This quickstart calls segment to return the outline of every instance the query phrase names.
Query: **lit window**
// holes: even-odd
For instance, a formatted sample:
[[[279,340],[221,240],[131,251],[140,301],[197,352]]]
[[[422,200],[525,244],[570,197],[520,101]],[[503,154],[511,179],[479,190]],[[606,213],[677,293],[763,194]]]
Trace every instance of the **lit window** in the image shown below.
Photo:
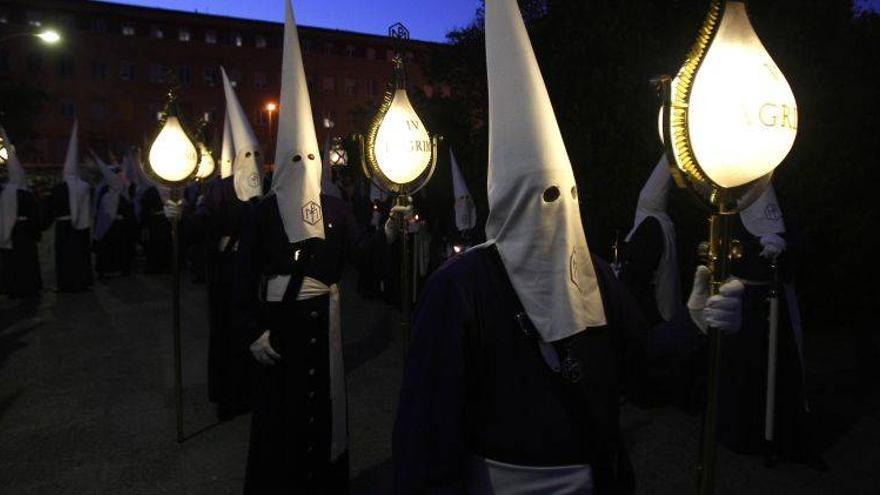
[[[121,29],[124,36],[135,36],[136,32],[135,28],[133,25],[127,24],[123,25]]]
[[[239,33],[235,33],[232,37],[232,44],[237,47],[242,47],[243,45],[243,36]]]
[[[325,92],[335,92],[335,79],[331,76],[325,76],[322,81],[322,90]]]
[[[217,42],[217,33],[214,31],[206,31],[205,34],[205,42],[209,44],[216,44]]]
[[[219,84],[219,74],[217,68],[213,67],[205,67],[204,72],[204,79],[207,86],[214,87]]]
[[[356,50],[355,46],[351,45],[347,45],[346,48],[346,55],[350,58],[354,58],[356,55]]]
[[[254,87],[258,89],[265,89],[267,86],[267,78],[265,73],[261,72],[256,72],[254,75]]]
[[[0,24],[7,24],[8,22],[8,14],[4,13],[0,13]]]
[[[375,60],[376,56],[376,49],[371,47],[370,47],[366,49],[366,58],[369,60]]]
[[[357,81],[354,79],[345,79],[344,86],[344,91],[347,96],[356,96],[357,92]]]
[[[179,30],[179,35],[178,37],[179,41],[184,42],[189,42],[191,39],[191,32],[187,29],[184,28]]]
[[[255,38],[255,44],[256,48],[261,49],[266,48],[268,43],[267,44],[267,39],[265,36],[261,35],[257,35]]]
[[[155,39],[163,39],[164,37],[164,33],[163,29],[159,26],[155,25],[151,27],[151,37]]]
[[[33,27],[38,27],[42,26],[41,13],[36,11],[27,11],[25,16],[26,18],[27,24]]]
[[[120,79],[124,81],[133,81],[135,78],[135,66],[133,63],[123,62],[120,66]]]

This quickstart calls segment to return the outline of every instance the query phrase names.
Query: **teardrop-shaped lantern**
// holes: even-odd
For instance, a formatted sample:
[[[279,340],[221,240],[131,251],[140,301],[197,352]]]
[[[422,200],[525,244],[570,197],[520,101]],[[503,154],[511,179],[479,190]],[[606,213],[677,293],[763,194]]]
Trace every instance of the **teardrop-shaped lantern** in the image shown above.
[[[377,164],[383,175],[392,182],[401,185],[407,184],[415,180],[427,169],[432,157],[431,139],[423,124],[411,104],[405,90],[397,89],[394,93],[391,103],[378,128],[373,146]]]
[[[212,155],[210,151],[203,143],[199,143],[200,156],[196,176],[199,179],[205,179],[209,177],[214,173],[216,165]]]
[[[7,145],[5,141],[1,135],[0,138],[0,165],[5,165],[8,160],[9,153],[7,149]]]
[[[174,115],[169,115],[149,151],[149,163],[152,174],[168,185],[180,184],[193,176],[199,163],[199,154],[195,146],[183,128],[178,117]]]
[[[685,64],[671,82],[668,117],[662,114],[665,139],[677,168],[686,175],[686,180],[700,184],[707,190],[724,190],[745,186],[773,172],[791,150],[797,133],[798,121],[797,105],[789,84],[761,42],[750,23],[744,2],[713,0],[707,18]]]

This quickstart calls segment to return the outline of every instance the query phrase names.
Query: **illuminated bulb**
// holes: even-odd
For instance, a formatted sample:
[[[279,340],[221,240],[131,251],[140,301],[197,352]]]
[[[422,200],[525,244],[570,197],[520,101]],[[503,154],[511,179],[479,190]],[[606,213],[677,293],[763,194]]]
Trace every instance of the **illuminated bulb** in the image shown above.
[[[170,183],[180,182],[191,176],[198,164],[198,153],[194,145],[184,132],[179,120],[176,116],[169,116],[165,124],[150,148],[149,161],[152,171],[160,178]]]
[[[213,174],[216,166],[216,164],[210,152],[205,145],[200,143],[199,147],[200,149],[200,157],[196,176],[200,179],[204,179]]]
[[[460,246],[456,245],[452,247],[454,248],[453,249],[456,254],[462,253],[461,252],[463,248]]]
[[[35,35],[39,38],[46,44],[55,44],[60,42],[61,38],[60,34],[56,31],[49,29]]]
[[[271,103],[271,102],[266,105],[266,110],[269,112],[273,112],[277,109],[277,105],[275,103]]]
[[[791,89],[782,73],[762,44],[749,21],[744,3],[740,1],[727,1],[719,27],[694,77],[693,85],[687,105],[687,124],[693,156],[702,171],[716,184],[725,188],[737,187],[757,179],[773,171],[790,152],[797,134],[798,122],[797,104]],[[683,78],[673,80],[673,95]]]
[[[405,90],[399,89],[395,92],[392,102],[379,127],[374,147],[377,164],[382,172],[388,179],[397,184],[407,184],[418,178],[429,166],[432,154],[430,138],[422,123],[411,104]]]
[[[8,158],[8,152],[4,141],[0,137],[0,164],[4,164],[7,162]]]

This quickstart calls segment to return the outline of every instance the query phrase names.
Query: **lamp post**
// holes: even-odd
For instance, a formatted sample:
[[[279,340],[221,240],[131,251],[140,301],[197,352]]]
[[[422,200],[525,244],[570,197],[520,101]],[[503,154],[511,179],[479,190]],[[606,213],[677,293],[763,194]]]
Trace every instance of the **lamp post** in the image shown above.
[[[357,136],[363,168],[367,177],[382,190],[395,195],[395,206],[411,207],[412,203],[411,195],[425,186],[430,180],[436,167],[439,136],[430,136],[409,100],[406,89],[406,79],[403,59],[399,52],[394,58],[394,80],[386,92],[382,103],[365,136]],[[402,316],[401,327],[405,346],[409,338],[411,304],[409,270],[410,258],[408,239],[408,227],[405,219],[400,219],[401,241],[401,302]],[[400,41],[409,39],[409,32],[401,23],[389,27],[389,36]]]
[[[269,136],[268,134],[267,144],[269,148],[269,151],[274,151],[273,138],[274,135],[273,130],[273,115],[277,108],[277,104],[273,102],[268,102],[265,106],[268,116],[268,128]]]
[[[689,189],[709,213],[709,242],[706,250],[711,276],[711,293],[715,294],[729,276],[729,263],[737,254],[728,223],[733,216],[758,198],[770,181],[773,172],[791,150],[797,133],[798,117],[796,101],[787,81],[760,41],[749,20],[744,1],[712,0],[707,17],[684,64],[675,77],[666,76],[657,80],[663,103],[660,119],[661,132],[672,175],[678,186]],[[722,339],[719,330],[709,327],[709,371],[698,470],[698,493],[709,494],[714,492],[715,444],[719,366]]]
[[[157,183],[169,187],[171,200],[176,203],[180,203],[182,188],[197,176],[199,165],[199,153],[192,139],[183,125],[177,104],[177,89],[170,89],[168,96],[168,102],[160,123],[160,129],[149,150],[145,173]],[[173,216],[171,220],[172,242],[172,316],[175,370],[175,390],[177,441],[183,442],[182,366],[181,361],[180,308],[179,227],[179,218]]]

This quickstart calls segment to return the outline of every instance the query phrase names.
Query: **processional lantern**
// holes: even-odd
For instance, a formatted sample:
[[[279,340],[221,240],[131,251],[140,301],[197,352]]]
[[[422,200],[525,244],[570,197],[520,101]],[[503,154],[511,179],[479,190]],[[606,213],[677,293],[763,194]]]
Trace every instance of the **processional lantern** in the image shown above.
[[[161,113],[160,129],[150,147],[145,172],[149,177],[163,185],[168,186],[173,190],[185,185],[195,177],[198,169],[200,155],[190,134],[185,128],[181,118],[177,103],[177,90],[171,89],[168,95],[168,101],[165,111]]]
[[[711,288],[713,295],[729,276],[729,262],[732,254],[729,219],[757,199],[770,182],[773,172],[789,153],[795,141],[798,125],[797,104],[788,82],[759,39],[749,19],[744,1],[712,0],[708,14],[683,65],[675,77],[659,78],[662,103],[660,114],[660,131],[673,178],[679,187],[689,189],[710,214],[708,260],[711,276]],[[718,331],[710,328],[709,377],[706,409],[704,413],[699,472],[699,493],[713,493],[714,487],[715,436],[718,377],[721,337]]]

